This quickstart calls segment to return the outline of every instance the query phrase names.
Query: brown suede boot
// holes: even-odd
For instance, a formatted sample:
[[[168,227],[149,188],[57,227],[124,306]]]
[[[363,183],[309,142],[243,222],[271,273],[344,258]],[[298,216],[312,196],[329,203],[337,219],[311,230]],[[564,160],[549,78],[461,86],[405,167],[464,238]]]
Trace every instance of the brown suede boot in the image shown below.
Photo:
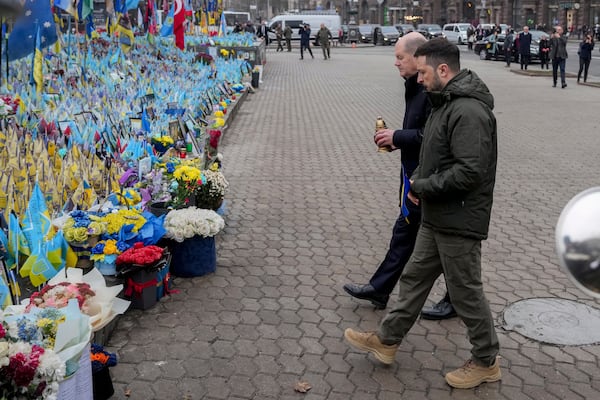
[[[499,365],[499,358],[497,357],[495,362],[491,367],[486,367],[476,364],[473,360],[469,360],[460,368],[446,374],[445,378],[447,383],[454,388],[467,389],[475,387],[484,382],[494,382],[501,379],[501,371]]]
[[[378,360],[385,364],[392,364],[395,359],[395,354],[400,344],[390,345],[382,344],[376,332],[359,332],[349,328],[345,330],[344,335],[348,342],[355,348],[372,353]]]

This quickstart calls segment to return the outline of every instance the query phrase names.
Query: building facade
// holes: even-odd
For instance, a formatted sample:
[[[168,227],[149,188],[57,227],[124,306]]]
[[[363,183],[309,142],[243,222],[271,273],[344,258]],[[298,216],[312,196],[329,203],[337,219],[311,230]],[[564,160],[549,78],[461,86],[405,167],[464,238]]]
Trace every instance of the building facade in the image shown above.
[[[548,30],[557,25],[576,31],[584,26],[589,28],[600,22],[600,0],[579,0],[575,1],[563,0],[346,0],[227,0],[224,4],[243,12],[251,7],[253,12],[270,9],[269,15],[273,16],[289,10],[320,9],[336,9],[344,22],[388,24],[411,23],[436,23],[441,25],[451,22],[469,22],[473,24],[484,23],[506,24],[519,28],[525,25],[532,27],[542,27]]]

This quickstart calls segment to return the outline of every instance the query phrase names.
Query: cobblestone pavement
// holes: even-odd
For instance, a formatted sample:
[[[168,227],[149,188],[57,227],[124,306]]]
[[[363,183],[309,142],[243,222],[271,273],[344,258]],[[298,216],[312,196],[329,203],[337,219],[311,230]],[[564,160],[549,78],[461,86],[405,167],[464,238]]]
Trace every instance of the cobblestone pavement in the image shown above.
[[[331,61],[323,61],[320,49],[314,49],[315,59],[300,61],[298,53],[269,53],[261,88],[244,102],[222,143],[225,172],[232,186],[227,198],[226,230],[218,238],[218,267],[215,274],[192,279],[175,279],[175,287],[181,291],[147,311],[129,311],[120,321],[108,348],[119,353],[120,364],[111,370],[118,398],[143,399],[503,399],[600,399],[600,346],[560,347],[535,342],[516,333],[503,330],[502,311],[516,300],[534,297],[552,297],[576,300],[600,308],[600,304],[577,290],[557,265],[554,247],[554,227],[561,209],[573,195],[598,183],[598,89],[578,86],[571,79],[566,90],[551,88],[551,78],[533,78],[509,73],[501,63],[483,62],[468,54],[462,64],[477,71],[495,96],[499,133],[499,165],[490,237],[483,245],[483,279],[501,341],[503,381],[468,390],[451,390],[442,378],[444,373],[461,365],[471,353],[464,326],[458,319],[439,322],[419,320],[401,344],[394,364],[386,367],[364,353],[354,351],[343,340],[344,328],[374,329],[385,313],[349,297],[342,289],[344,282],[366,282],[384,254],[398,210],[399,154],[377,154],[372,139],[376,115],[382,115],[391,128],[402,125],[403,85],[394,67],[392,48],[333,48]],[[294,384],[303,379],[313,387],[306,395],[294,392]],[[436,302],[444,293],[444,282],[437,283],[429,299]]]

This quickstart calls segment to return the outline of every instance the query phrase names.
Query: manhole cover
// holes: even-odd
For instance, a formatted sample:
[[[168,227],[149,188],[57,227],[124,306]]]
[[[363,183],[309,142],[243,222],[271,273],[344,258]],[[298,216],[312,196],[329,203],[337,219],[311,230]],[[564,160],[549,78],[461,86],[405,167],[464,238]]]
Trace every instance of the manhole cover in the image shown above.
[[[504,313],[505,329],[515,331],[529,338],[546,343],[561,345],[584,345],[600,343],[600,310],[574,301],[549,298],[538,298],[518,301],[505,309]]]

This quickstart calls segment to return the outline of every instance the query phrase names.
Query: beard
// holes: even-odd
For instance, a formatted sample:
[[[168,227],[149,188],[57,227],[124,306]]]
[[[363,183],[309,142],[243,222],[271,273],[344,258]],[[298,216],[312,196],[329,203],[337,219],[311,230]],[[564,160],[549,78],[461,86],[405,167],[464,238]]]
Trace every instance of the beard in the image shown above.
[[[439,92],[443,90],[444,86],[436,70],[432,84],[430,86],[429,91],[434,92]]]

